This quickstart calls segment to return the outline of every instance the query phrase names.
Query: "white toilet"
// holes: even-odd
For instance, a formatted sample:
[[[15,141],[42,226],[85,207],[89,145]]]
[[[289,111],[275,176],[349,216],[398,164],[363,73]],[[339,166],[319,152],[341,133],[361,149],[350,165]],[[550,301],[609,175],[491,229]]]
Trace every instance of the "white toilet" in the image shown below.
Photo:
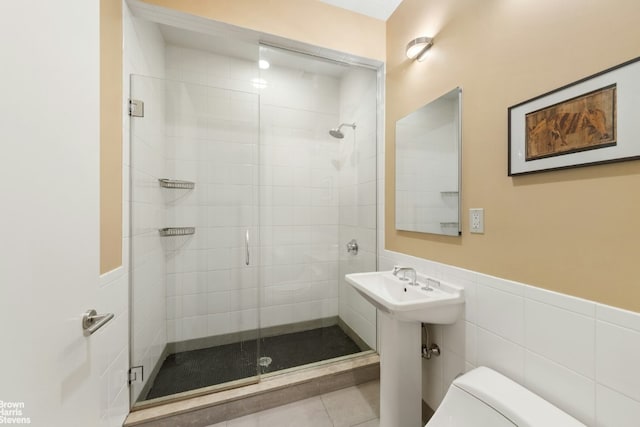
[[[525,388],[500,374],[486,367],[479,367],[465,374],[454,380],[441,404],[425,427],[576,427],[585,425]]]

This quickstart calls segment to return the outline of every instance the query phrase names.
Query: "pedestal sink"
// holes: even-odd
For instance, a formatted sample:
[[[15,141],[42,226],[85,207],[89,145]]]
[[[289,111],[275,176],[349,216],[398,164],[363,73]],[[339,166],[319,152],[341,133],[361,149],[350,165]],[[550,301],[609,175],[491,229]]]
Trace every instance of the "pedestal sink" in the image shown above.
[[[434,280],[418,275],[418,286],[413,286],[388,272],[353,273],[345,276],[346,281],[361,295],[379,309],[380,315],[380,367],[381,371],[380,388],[380,427],[421,427],[421,323],[451,324],[455,322],[462,312],[464,301],[464,289],[458,286]]]

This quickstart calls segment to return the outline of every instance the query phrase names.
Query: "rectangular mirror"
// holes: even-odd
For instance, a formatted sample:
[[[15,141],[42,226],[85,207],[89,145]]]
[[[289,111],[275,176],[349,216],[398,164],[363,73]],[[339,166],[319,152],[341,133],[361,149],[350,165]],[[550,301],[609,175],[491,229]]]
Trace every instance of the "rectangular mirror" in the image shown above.
[[[458,87],[397,121],[396,130],[396,229],[400,230],[456,236],[461,235],[460,216],[461,162],[461,123],[462,89]]]

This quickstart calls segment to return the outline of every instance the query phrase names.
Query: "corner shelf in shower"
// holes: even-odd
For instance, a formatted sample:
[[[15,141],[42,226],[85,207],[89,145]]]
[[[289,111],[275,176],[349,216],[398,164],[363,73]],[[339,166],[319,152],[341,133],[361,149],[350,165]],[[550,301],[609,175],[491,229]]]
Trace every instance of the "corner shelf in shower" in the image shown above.
[[[160,186],[164,188],[177,189],[195,189],[195,183],[190,181],[177,180],[167,179],[158,179]]]
[[[460,193],[457,191],[442,191],[439,193],[443,196],[456,196]]]
[[[192,235],[195,234],[195,227],[170,227],[166,228],[159,229],[159,233],[161,237],[182,236]]]

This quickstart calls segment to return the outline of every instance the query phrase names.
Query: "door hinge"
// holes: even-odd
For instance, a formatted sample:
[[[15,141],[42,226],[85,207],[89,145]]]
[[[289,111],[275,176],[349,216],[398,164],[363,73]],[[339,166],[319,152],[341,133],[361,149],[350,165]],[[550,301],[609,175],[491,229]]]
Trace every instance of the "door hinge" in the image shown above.
[[[133,117],[144,117],[144,102],[140,100],[133,99],[129,99],[129,115]]]
[[[130,368],[129,371],[129,378],[128,383],[130,384],[134,382],[140,382],[140,384],[143,380],[143,371],[144,369],[142,365],[140,366],[135,366]]]

